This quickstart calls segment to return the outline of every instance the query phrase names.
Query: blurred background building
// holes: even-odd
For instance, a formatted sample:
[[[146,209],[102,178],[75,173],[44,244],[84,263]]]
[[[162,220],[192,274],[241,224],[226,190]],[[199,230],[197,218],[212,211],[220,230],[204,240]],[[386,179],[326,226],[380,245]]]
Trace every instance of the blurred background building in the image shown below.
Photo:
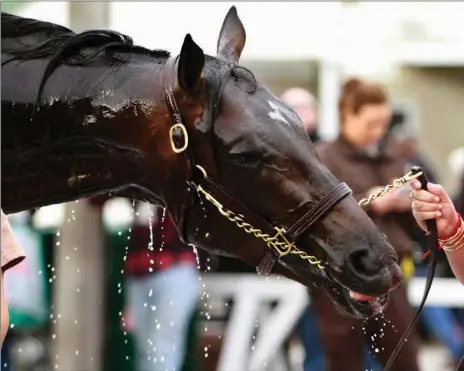
[[[464,153],[455,151],[464,145],[464,2],[383,2],[333,1],[328,2],[270,3],[236,3],[239,15],[246,28],[247,40],[241,63],[252,70],[261,81],[276,95],[293,86],[305,87],[316,95],[319,106],[319,129],[322,139],[331,140],[338,134],[337,104],[340,85],[347,76],[358,75],[384,83],[390,93],[395,111],[395,120],[403,125],[411,136],[417,137],[422,151],[435,168],[442,183],[452,193],[458,186],[457,167],[462,167]],[[84,2],[77,6],[68,2],[20,2],[2,1],[1,10],[24,16],[57,23],[80,31],[86,28],[110,28],[131,36],[136,43],[152,49],[166,49],[177,55],[186,33],[190,33],[207,54],[215,55],[217,38],[225,13],[235,3],[125,2],[94,3]],[[240,335],[224,328],[225,318],[243,328],[248,319],[230,313],[227,304],[234,297],[239,302],[236,283],[232,288],[224,275],[208,282],[207,273],[202,291],[210,292],[210,297],[200,302],[199,317],[193,323],[192,338],[197,339],[194,347],[201,353],[201,361],[186,361],[186,369],[214,370],[216,361],[218,369],[228,370],[244,368],[257,370],[263,367],[261,356],[276,350],[279,357],[289,343],[287,339],[300,313],[289,310],[276,326],[278,311],[268,306],[264,309],[259,305],[259,317],[262,324],[270,323],[268,330],[275,334],[280,331],[282,339],[268,345],[265,340],[255,346],[259,355],[252,356],[247,337],[253,333],[245,329]],[[101,332],[96,335],[103,339],[101,365],[91,370],[119,370],[130,353],[130,340],[122,329],[120,313],[123,309],[119,286],[121,278],[122,260],[132,208],[129,202],[114,200],[105,205],[104,216],[108,237],[105,243],[115,247],[96,257],[105,270],[106,288],[110,292],[105,294],[106,311],[99,321],[109,322]],[[51,241],[65,219],[64,204],[38,210],[34,218],[35,228],[43,231],[44,240]],[[289,299],[287,287],[276,285],[270,294],[263,294],[263,300],[269,302],[293,300],[293,307],[306,306],[305,292],[297,289]],[[443,348],[429,347],[422,361],[425,371],[443,369]],[[52,370],[56,361],[51,356],[46,366],[29,366],[23,362],[24,370]],[[262,278],[254,277],[242,283],[262,293]],[[222,336],[230,340],[220,354],[212,339]],[[290,349],[291,359],[302,360],[297,345]],[[278,365],[282,367],[301,369],[301,364],[286,365],[282,356]],[[236,354],[241,340],[246,349]],[[464,306],[463,300],[448,306]],[[77,239],[75,245],[84,248],[84,244]],[[18,343],[16,351],[24,346]]]

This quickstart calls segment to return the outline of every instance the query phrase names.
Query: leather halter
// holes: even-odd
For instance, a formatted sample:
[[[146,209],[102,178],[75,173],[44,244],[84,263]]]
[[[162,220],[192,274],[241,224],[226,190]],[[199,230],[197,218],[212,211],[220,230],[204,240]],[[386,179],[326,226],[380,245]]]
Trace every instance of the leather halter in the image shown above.
[[[187,146],[186,150],[187,156],[186,160],[189,164],[189,179],[186,181],[195,188],[201,188],[211,195],[217,200],[227,209],[232,210],[251,225],[267,235],[272,236],[276,234],[276,227],[261,217],[244,205],[241,201],[222,186],[209,177],[196,164],[190,146]],[[341,183],[328,194],[319,201],[313,208],[306,210],[302,216],[288,229],[284,228],[278,230],[282,232],[277,236],[292,245],[297,240],[300,235],[318,221],[342,200],[353,192],[345,183]],[[173,127],[184,127],[180,111],[177,105],[174,95],[174,78],[173,74],[177,58],[170,57],[166,63],[163,79],[165,99],[173,121]],[[257,267],[257,272],[262,275],[266,276],[270,275],[274,266],[279,258],[277,252],[267,247],[266,252]],[[187,142],[186,131],[181,131],[180,135],[184,137],[181,146],[185,146]],[[182,224],[179,229],[183,239],[187,242]],[[186,218],[181,217],[181,222]]]

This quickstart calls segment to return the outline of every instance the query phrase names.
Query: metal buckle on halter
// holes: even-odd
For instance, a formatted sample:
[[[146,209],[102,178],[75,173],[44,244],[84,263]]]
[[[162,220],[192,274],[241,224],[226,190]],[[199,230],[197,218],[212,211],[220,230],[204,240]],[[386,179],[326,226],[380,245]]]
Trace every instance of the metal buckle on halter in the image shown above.
[[[284,228],[274,227],[277,233],[267,241],[267,245],[278,253],[279,257],[285,256],[290,253],[293,248],[296,248],[293,242],[290,242],[285,236],[286,231]]]
[[[185,127],[182,123],[176,123],[170,128],[169,132],[171,147],[172,148],[174,152],[178,154],[183,152],[187,149],[188,145],[188,135],[187,131]],[[184,138],[184,142],[183,146],[179,147],[177,147],[174,141],[174,131],[178,129],[180,129]]]

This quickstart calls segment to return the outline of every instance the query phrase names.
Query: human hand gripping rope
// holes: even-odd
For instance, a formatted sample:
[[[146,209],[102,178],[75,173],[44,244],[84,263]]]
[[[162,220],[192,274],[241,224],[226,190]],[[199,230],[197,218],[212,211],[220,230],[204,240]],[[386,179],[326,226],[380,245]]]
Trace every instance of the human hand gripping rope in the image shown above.
[[[462,217],[456,210],[452,202],[449,197],[441,186],[436,184],[429,184],[426,190],[421,190],[421,185],[414,181],[411,184],[415,191],[412,191],[410,197],[413,201],[412,208],[414,216],[421,227],[426,230],[424,221],[429,218],[436,218],[437,222],[437,232],[439,245],[437,249],[443,249],[446,253],[452,268],[457,278],[464,282],[462,262],[462,251],[458,252],[464,247],[464,223]],[[464,362],[464,354],[457,365],[456,371],[460,369]],[[430,250],[425,255],[426,258],[430,253]]]
[[[405,340],[415,324],[428,296],[434,276],[438,257],[439,250],[442,249],[449,254],[457,251],[464,247],[464,223],[460,214],[456,211],[452,202],[441,186],[434,184],[429,184],[425,174],[420,168],[416,167],[403,178],[408,177],[411,181],[411,185],[415,190],[411,192],[410,198],[413,200],[412,205],[413,214],[421,228],[427,231],[429,249],[424,255],[424,259],[430,257],[429,268],[423,298],[414,318],[396,347],[386,365],[384,371],[389,371]],[[461,365],[464,361],[464,354],[457,366],[456,371],[460,369]]]
[[[461,249],[464,245],[464,224],[461,216],[456,210],[452,202],[449,197],[441,186],[436,184],[430,184],[427,190],[420,190],[420,185],[414,181],[410,184],[416,190],[411,192],[410,198],[413,200],[412,205],[413,214],[420,226],[425,229],[424,219],[429,218],[437,218],[437,225],[439,241],[439,248],[449,252],[453,252]],[[429,253],[427,252],[425,258]]]
[[[457,251],[464,247],[464,223],[460,214],[456,211],[452,202],[441,186],[434,184],[429,184],[425,174],[419,167],[415,167],[402,179],[408,179],[415,190],[411,192],[410,198],[413,200],[412,205],[413,214],[421,228],[427,231],[429,249],[424,255],[424,259],[430,257],[429,268],[423,298],[413,319],[391,355],[383,371],[389,371],[403,344],[416,322],[428,296],[433,280],[438,259],[439,250],[442,249],[449,254]],[[464,354],[457,366],[456,371],[460,370],[464,359]],[[397,187],[390,187],[392,190],[401,186],[399,182]]]

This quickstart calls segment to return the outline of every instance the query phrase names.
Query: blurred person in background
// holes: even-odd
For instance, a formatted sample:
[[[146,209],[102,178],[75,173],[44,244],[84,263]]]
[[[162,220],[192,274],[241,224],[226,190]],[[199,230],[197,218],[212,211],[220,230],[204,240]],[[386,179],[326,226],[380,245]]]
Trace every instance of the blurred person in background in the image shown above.
[[[392,145],[396,146],[399,154],[403,156],[407,162],[407,170],[412,166],[420,166],[425,171],[430,182],[435,183],[437,182],[437,175],[435,170],[426,158],[419,148],[419,142],[418,133],[414,130],[401,125],[397,125],[390,131],[389,139],[392,143]]]
[[[299,332],[303,346],[305,350],[305,357],[303,367],[305,371],[322,371],[326,370],[325,352],[321,341],[317,315],[314,305],[310,304],[304,313],[298,325]],[[281,100],[293,109],[299,116],[310,138],[314,142],[319,142],[318,129],[318,117],[317,100],[311,92],[299,87],[294,87],[286,90],[281,96]],[[364,364],[365,368],[373,371],[377,371],[380,367],[370,355],[365,345],[365,360]]]
[[[1,371],[10,371],[12,370],[11,359],[11,334],[9,331],[6,335],[2,344],[0,360],[1,365],[0,368]]]
[[[293,87],[286,90],[281,96],[281,100],[293,109],[299,116],[311,140],[315,143],[320,140],[318,133],[318,111],[316,99],[312,93],[300,87]]]
[[[451,367],[456,367],[457,363],[464,352],[464,330],[450,307],[427,305],[422,309],[421,318],[428,331],[447,348],[452,358],[451,363]],[[434,169],[426,160],[424,155],[420,152],[418,142],[417,133],[398,127],[390,138],[398,148],[400,152],[405,158],[408,163],[408,169],[414,166],[420,166],[426,173],[428,178],[431,183],[437,183],[438,179]],[[423,259],[423,252],[428,251],[428,242],[427,237],[419,226],[412,225],[407,228],[410,237],[419,245],[417,257],[415,264],[415,276],[424,278],[427,277],[428,265]],[[445,255],[440,253],[435,275],[437,277],[446,277],[449,265]]]
[[[137,353],[137,371],[180,371],[183,363],[186,349],[189,325],[197,305],[199,274],[195,256],[191,248],[180,241],[176,227],[163,208],[138,202],[135,221],[131,229],[131,236],[128,254],[125,262],[127,309],[136,343]]]
[[[25,256],[21,247],[13,232],[6,215],[1,210],[1,270],[2,268],[0,286],[1,304],[1,345],[2,345],[8,330],[9,324],[9,316],[8,305],[5,293],[4,277],[7,271],[17,265],[24,260]]]
[[[6,296],[9,308],[10,329],[2,346],[2,371],[13,370],[26,364],[31,365],[36,365],[47,360],[47,356],[44,344],[35,336],[46,328],[49,321],[49,308],[46,301],[46,287],[48,283],[44,276],[41,272],[45,271],[46,267],[43,257],[43,251],[39,234],[32,226],[30,210],[7,215],[8,221],[17,241],[21,247],[22,254],[28,258],[22,264],[13,266],[9,269],[4,281],[4,295]],[[11,345],[19,341],[23,344],[27,344],[29,351],[19,355],[21,366],[11,364],[11,353],[13,346],[17,352],[18,346]]]
[[[319,154],[324,162],[339,180],[347,183],[353,191],[353,195],[358,201],[390,183],[393,178],[404,175],[406,164],[405,159],[383,140],[388,130],[392,115],[392,111],[385,90],[378,84],[362,81],[358,79],[351,79],[343,85],[339,100],[340,134],[334,142],[321,144],[318,149]],[[319,290],[313,290],[313,299],[320,321],[320,328],[327,355],[328,371],[338,371],[343,370],[358,371],[363,370],[363,345],[366,338],[370,344],[369,348],[381,364],[385,365],[388,359],[413,317],[413,310],[409,303],[404,281],[396,289],[390,292],[388,305],[382,314],[363,321],[343,316],[334,306],[327,295]],[[404,228],[402,220],[412,218],[409,194],[411,189],[405,187],[389,193],[368,205],[365,210],[383,233],[385,233],[401,259],[410,255],[413,242]],[[396,371],[419,371],[418,360],[419,341],[416,331],[413,330],[391,368]]]

